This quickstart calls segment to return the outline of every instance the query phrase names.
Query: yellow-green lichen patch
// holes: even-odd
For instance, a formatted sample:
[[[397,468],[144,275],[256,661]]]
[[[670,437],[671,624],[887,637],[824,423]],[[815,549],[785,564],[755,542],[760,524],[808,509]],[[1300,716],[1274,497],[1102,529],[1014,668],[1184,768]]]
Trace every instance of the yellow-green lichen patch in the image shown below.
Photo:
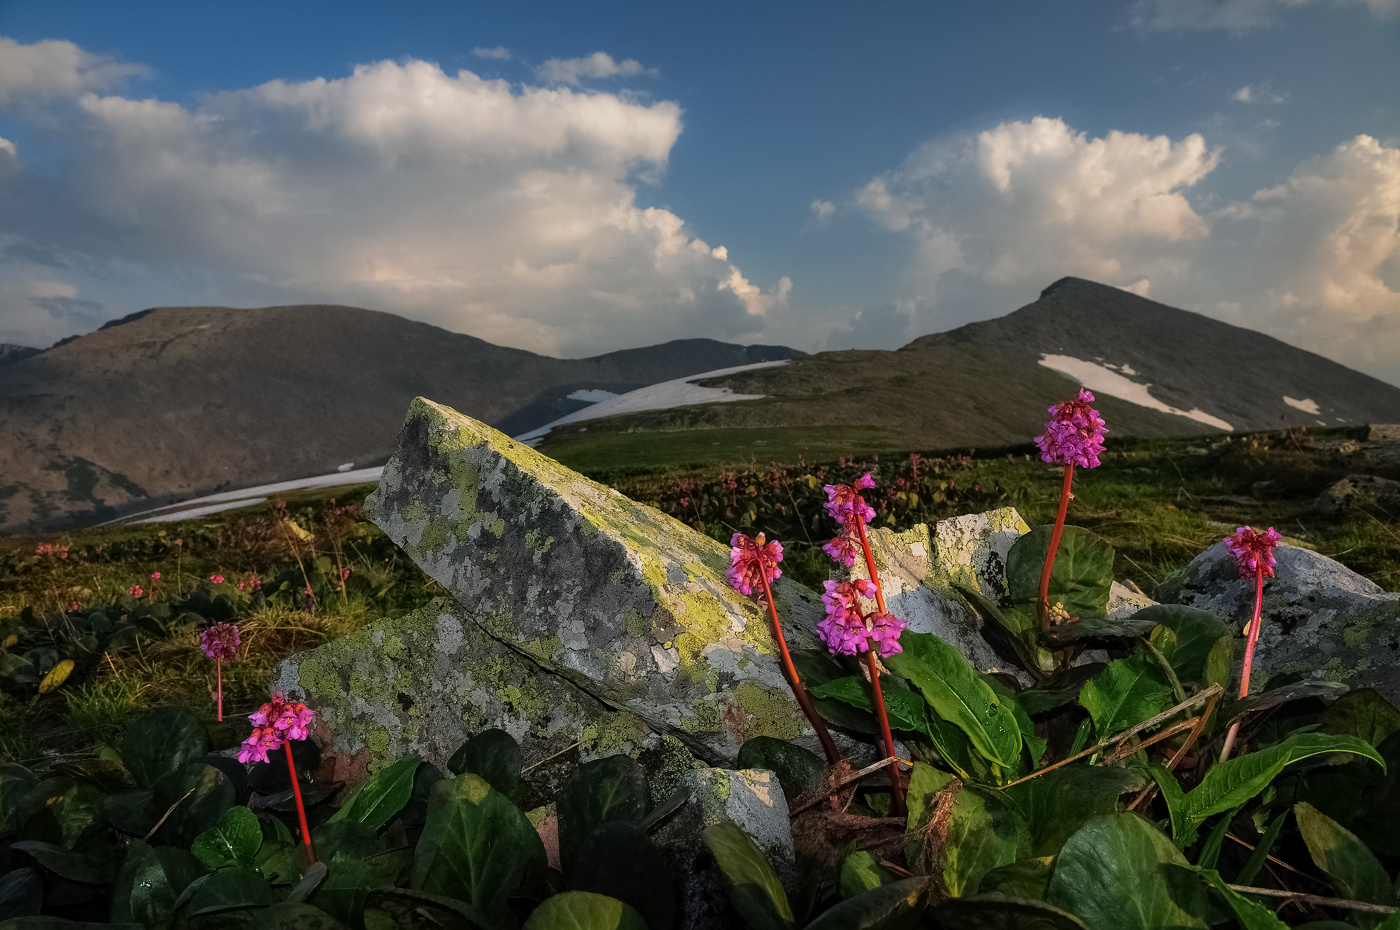
[[[800,710],[790,692],[782,693],[774,689],[767,689],[751,682],[741,682],[733,688],[735,701],[748,718],[749,726],[746,738],[758,736],[769,736],[786,740],[796,739],[806,732]]]
[[[1353,624],[1344,628],[1343,633],[1343,640],[1347,646],[1355,648],[1362,645],[1367,641],[1370,631],[1369,624],[1362,623],[1360,624]]]
[[[630,713],[619,711],[601,716],[596,721],[585,726],[580,737],[580,748],[586,756],[600,757],[621,752],[635,756],[652,731]]]

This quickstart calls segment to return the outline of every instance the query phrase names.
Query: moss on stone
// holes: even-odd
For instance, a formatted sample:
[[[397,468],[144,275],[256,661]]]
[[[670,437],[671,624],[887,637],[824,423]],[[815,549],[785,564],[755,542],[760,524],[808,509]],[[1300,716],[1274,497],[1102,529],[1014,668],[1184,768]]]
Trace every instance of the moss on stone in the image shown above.
[[[734,687],[735,698],[749,719],[748,739],[757,736],[768,736],[792,741],[802,735],[805,729],[799,708],[790,692],[779,693],[750,682],[741,682]]]

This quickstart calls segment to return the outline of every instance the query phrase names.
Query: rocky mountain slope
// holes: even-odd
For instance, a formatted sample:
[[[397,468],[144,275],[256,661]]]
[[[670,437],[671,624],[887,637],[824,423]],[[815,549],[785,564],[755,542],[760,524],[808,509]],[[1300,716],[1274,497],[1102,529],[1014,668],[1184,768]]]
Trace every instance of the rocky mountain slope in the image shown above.
[[[586,404],[567,396],[577,391],[602,390],[618,393],[700,372],[789,357],[794,351],[781,347],[732,345],[704,339],[684,340],[578,360],[559,359],[499,346],[389,314],[342,306],[298,306],[242,310],[223,308],[163,308],[140,312],[37,354],[0,352],[0,459],[0,530],[73,519],[90,520],[180,497],[334,471],[343,464],[370,465],[387,459],[410,400],[420,393],[448,403],[510,433],[541,425]]]
[[[1186,435],[1295,426],[1343,426],[1374,422],[1400,422],[1400,389],[1268,336],[1082,279],[1064,278],[1048,287],[1036,301],[1006,316],[919,338],[897,351],[848,351],[814,354],[777,368],[740,373],[701,383],[767,397],[761,400],[690,407],[591,421],[586,435],[567,427],[554,431],[540,447],[551,454],[565,454],[571,444],[586,442],[596,449],[603,431],[634,434],[639,430],[725,429],[727,441],[738,444],[743,431],[798,427],[865,430],[866,443],[878,441],[885,448],[938,449],[1023,443],[1041,430],[1048,405],[1072,395],[1075,381],[1094,389],[1114,437]]]

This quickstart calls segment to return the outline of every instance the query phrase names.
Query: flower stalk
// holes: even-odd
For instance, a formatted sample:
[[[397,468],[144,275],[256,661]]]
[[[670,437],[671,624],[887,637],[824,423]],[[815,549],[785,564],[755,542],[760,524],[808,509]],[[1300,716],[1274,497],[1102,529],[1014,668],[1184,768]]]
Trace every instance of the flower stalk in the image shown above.
[[[315,715],[304,703],[286,701],[283,694],[278,692],[256,712],[248,716],[254,727],[252,733],[243,743],[237,756],[239,763],[270,762],[269,752],[286,747],[289,773],[303,841],[307,851],[309,862],[314,864],[316,860],[291,747],[291,740],[305,740],[308,736],[308,727]]]
[[[1239,694],[1240,701],[1248,696],[1253,660],[1262,618],[1263,586],[1265,575],[1273,576],[1276,563],[1272,550],[1283,538],[1272,526],[1264,533],[1259,533],[1248,527],[1239,527],[1236,532],[1225,540],[1226,547],[1238,564],[1243,578],[1253,578],[1255,589],[1252,617],[1246,628],[1247,642],[1245,657],[1242,667]],[[1227,732],[1219,761],[1224,762],[1230,757],[1241,723],[1237,719]]]
[[[200,632],[200,647],[206,656],[216,661],[216,694],[218,719],[221,723],[223,719],[222,706],[222,664],[223,660],[236,661],[241,639],[237,626],[229,623],[216,623]]]
[[[292,752],[291,742],[286,740],[285,745],[290,779],[296,806],[301,834],[306,848],[309,863],[314,864],[316,860],[309,827],[300,790],[298,777]]]
[[[896,758],[895,747],[880,683],[879,668],[874,651],[866,649],[866,659],[877,715],[888,758]],[[879,576],[867,538],[862,520],[857,516],[856,523],[868,573],[873,584],[877,607],[881,615],[888,615]],[[898,763],[892,761],[888,768],[892,794],[892,813],[902,818],[906,813],[904,794]]]
[[[1038,615],[1041,631],[1048,631],[1051,625],[1049,596],[1049,588],[1053,567],[1066,519],[1069,500],[1073,498],[1072,487],[1074,464],[1071,462],[1064,465],[1063,484],[1058,510],[1040,580],[1038,608]]]

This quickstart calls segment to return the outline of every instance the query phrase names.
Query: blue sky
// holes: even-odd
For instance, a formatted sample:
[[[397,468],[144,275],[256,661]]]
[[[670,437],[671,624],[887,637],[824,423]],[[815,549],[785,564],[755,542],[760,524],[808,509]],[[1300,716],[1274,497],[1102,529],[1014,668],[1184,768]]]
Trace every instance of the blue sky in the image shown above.
[[[894,347],[920,334],[1011,311],[1061,274],[1079,274],[1260,330],[1400,383],[1400,3],[1395,0],[1147,0],[1140,2],[834,4],[88,3],[0,0],[0,242],[0,340],[41,345],[148,305],[340,302],[376,307],[536,351],[577,355],[691,335],[819,348]]]

